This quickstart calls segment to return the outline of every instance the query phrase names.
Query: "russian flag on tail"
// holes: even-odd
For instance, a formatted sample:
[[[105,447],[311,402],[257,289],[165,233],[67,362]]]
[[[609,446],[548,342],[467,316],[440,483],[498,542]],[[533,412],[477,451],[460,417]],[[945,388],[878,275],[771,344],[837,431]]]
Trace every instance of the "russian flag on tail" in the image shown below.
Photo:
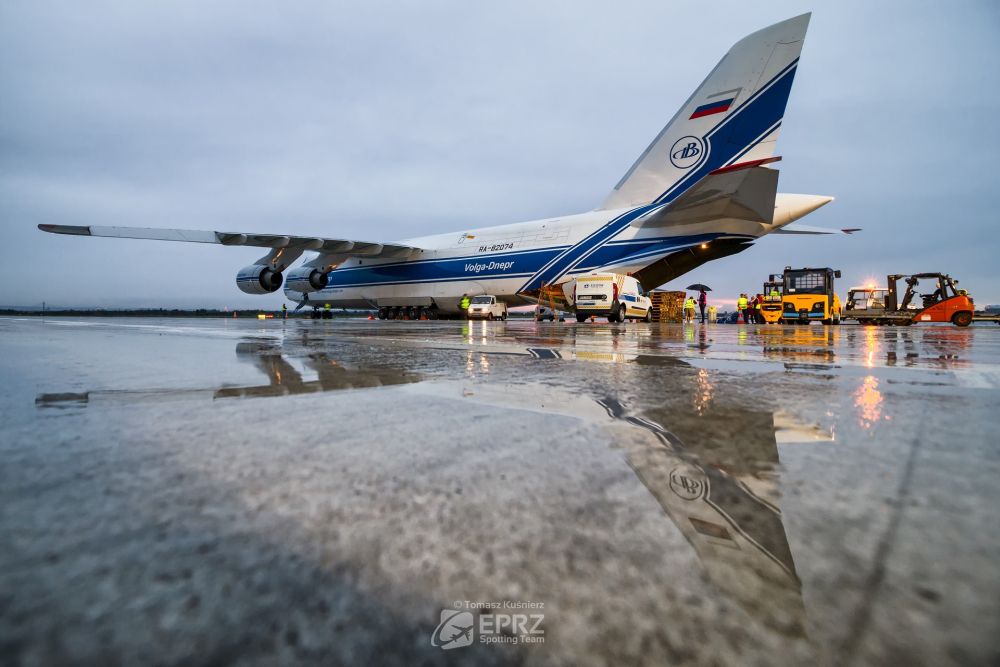
[[[725,112],[729,109],[736,97],[733,98],[725,99],[708,103],[697,107],[692,114],[689,119],[693,119]]]
[[[743,88],[737,88],[720,92],[708,96],[708,99],[719,98],[697,107],[692,114],[689,119],[693,119],[725,112],[728,111],[731,106],[740,93]]]

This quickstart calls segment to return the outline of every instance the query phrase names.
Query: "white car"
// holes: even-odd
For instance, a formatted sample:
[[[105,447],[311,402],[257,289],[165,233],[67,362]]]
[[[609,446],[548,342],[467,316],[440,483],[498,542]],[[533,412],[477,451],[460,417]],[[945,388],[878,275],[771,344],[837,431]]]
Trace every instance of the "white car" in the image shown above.
[[[496,319],[507,320],[507,308],[506,303],[502,301],[498,301],[496,297],[492,295],[479,295],[471,298],[467,313],[468,319],[485,319],[492,320]]]
[[[574,306],[578,322],[583,322],[591,316],[606,317],[609,322],[621,322],[627,319],[636,319],[648,322],[652,320],[652,302],[646,295],[640,283],[632,276],[610,273],[595,273],[581,276],[567,284],[567,298]]]

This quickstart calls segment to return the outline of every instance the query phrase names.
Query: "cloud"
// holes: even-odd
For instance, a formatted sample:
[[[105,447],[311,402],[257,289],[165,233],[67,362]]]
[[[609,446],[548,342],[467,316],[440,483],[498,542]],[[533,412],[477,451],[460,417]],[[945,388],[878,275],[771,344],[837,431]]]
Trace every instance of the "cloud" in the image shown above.
[[[260,255],[259,250],[56,237],[37,232],[37,223],[145,225],[309,234],[390,240],[589,210],[594,208],[734,40],[757,28],[810,9],[803,1],[712,7],[711,23],[698,3],[328,3],[132,3],[5,3],[0,10],[0,234],[9,258],[0,304],[277,305],[281,296],[253,298],[235,290],[234,272]],[[815,12],[780,140],[782,191],[833,194],[838,200],[809,218],[808,224],[866,228],[853,238],[767,238],[746,253],[707,265],[677,282],[708,282],[720,296],[749,289],[786,264],[841,267],[848,282],[892,272],[940,270],[958,275],[980,303],[1000,301],[995,254],[997,239],[992,156],[1000,144],[995,122],[1000,98],[991,76],[1000,66],[998,13],[992,3],[964,6],[839,3]]]

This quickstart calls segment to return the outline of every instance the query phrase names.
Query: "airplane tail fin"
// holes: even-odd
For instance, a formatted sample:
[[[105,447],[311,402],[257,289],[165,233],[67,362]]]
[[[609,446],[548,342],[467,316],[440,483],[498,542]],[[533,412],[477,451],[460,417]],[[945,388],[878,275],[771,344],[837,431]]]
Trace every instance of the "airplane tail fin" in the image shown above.
[[[770,26],[743,38],[732,47],[628,171],[600,207],[604,209],[626,208],[658,201],[669,202],[710,171],[739,162],[772,157],[810,17],[807,13]]]

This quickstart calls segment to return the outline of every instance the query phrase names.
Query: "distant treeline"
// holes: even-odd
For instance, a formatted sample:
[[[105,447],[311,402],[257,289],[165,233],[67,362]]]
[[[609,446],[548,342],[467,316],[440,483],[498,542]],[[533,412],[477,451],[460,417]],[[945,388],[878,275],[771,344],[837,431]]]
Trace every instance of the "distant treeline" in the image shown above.
[[[232,318],[234,314],[238,318],[257,318],[258,314],[270,314],[277,318],[282,316],[282,310],[266,310],[252,309],[229,311],[210,309],[195,309],[191,310],[181,309],[151,308],[141,309],[54,309],[38,310],[0,309],[0,316],[33,316],[37,317],[50,316],[105,317],[157,317],[212,318],[227,317]],[[362,312],[340,311],[332,311],[333,316],[345,317],[358,316]],[[289,309],[288,317],[309,317],[309,312],[304,310],[294,313]]]

